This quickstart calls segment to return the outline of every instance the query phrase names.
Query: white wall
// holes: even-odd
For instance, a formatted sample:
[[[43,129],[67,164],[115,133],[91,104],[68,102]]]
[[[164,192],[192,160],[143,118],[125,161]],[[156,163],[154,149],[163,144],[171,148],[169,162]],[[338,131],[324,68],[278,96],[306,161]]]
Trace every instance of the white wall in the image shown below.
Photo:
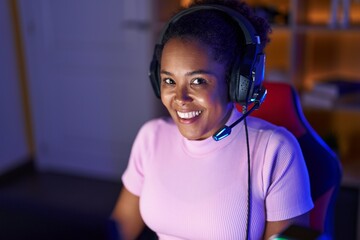
[[[109,179],[119,179],[127,164],[132,143],[140,126],[154,115],[155,98],[147,74],[153,46],[152,41],[152,33],[147,25],[151,17],[151,1],[145,0],[65,0],[57,1],[35,0],[18,0],[25,45],[32,113],[36,143],[36,164],[41,171],[56,171]]]
[[[13,37],[14,37],[12,21],[10,13],[9,1],[0,1],[0,83],[0,175],[9,170],[18,166],[28,159],[29,151],[26,140],[24,117],[22,105],[20,86],[14,41]]]

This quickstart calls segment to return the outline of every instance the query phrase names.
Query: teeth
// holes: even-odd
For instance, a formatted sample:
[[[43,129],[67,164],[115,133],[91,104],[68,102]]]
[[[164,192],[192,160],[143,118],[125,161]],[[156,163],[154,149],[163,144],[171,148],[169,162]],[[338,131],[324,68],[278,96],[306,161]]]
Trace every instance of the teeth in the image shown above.
[[[178,116],[181,118],[186,119],[190,119],[200,115],[202,112],[203,111],[199,111],[185,112],[185,113],[177,111]]]

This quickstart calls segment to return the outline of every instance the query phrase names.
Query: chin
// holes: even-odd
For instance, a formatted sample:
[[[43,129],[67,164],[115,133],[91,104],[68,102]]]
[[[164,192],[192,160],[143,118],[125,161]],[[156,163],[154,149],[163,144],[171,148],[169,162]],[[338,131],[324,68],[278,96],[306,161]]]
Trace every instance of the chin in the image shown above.
[[[187,136],[183,136],[189,140],[190,140],[194,141],[203,140],[198,137],[188,136]]]

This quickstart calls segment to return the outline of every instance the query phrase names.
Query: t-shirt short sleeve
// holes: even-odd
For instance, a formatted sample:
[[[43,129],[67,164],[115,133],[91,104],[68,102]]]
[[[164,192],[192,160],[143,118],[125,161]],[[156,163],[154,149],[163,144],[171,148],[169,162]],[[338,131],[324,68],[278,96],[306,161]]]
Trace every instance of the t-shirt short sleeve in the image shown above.
[[[154,123],[152,122],[148,122],[140,129],[134,141],[131,151],[129,160],[128,165],[125,171],[122,176],[122,181],[125,188],[136,196],[140,196],[143,187],[144,179],[144,170],[145,172],[144,165],[146,160],[144,156],[148,156],[148,151],[152,147],[148,145],[151,144],[151,140],[149,140],[149,133],[151,133],[151,130]]]
[[[299,145],[296,139],[284,129],[275,132],[269,142],[266,159],[271,160],[264,163],[270,165],[263,169],[268,169],[268,171],[263,175],[267,182],[267,195],[265,200],[267,212],[267,221],[278,221],[292,218],[310,211],[313,207],[313,203],[311,198],[309,178],[306,165]]]

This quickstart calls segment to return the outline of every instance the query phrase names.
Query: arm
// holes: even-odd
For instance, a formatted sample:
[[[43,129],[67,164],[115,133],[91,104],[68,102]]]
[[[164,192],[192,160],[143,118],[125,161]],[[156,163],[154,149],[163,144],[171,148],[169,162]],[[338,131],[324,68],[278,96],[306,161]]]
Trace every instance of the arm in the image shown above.
[[[139,203],[139,197],[135,195],[130,192],[124,187],[121,191],[119,198],[116,204],[112,214],[112,218],[118,223],[119,229],[124,239],[129,240],[135,239],[141,233],[145,226],[140,214]]]
[[[305,214],[289,219],[281,221],[271,222],[266,222],[265,230],[263,239],[268,239],[272,236],[279,233],[291,225],[296,224],[294,225],[299,225],[308,227],[309,225],[309,213],[305,213]]]

